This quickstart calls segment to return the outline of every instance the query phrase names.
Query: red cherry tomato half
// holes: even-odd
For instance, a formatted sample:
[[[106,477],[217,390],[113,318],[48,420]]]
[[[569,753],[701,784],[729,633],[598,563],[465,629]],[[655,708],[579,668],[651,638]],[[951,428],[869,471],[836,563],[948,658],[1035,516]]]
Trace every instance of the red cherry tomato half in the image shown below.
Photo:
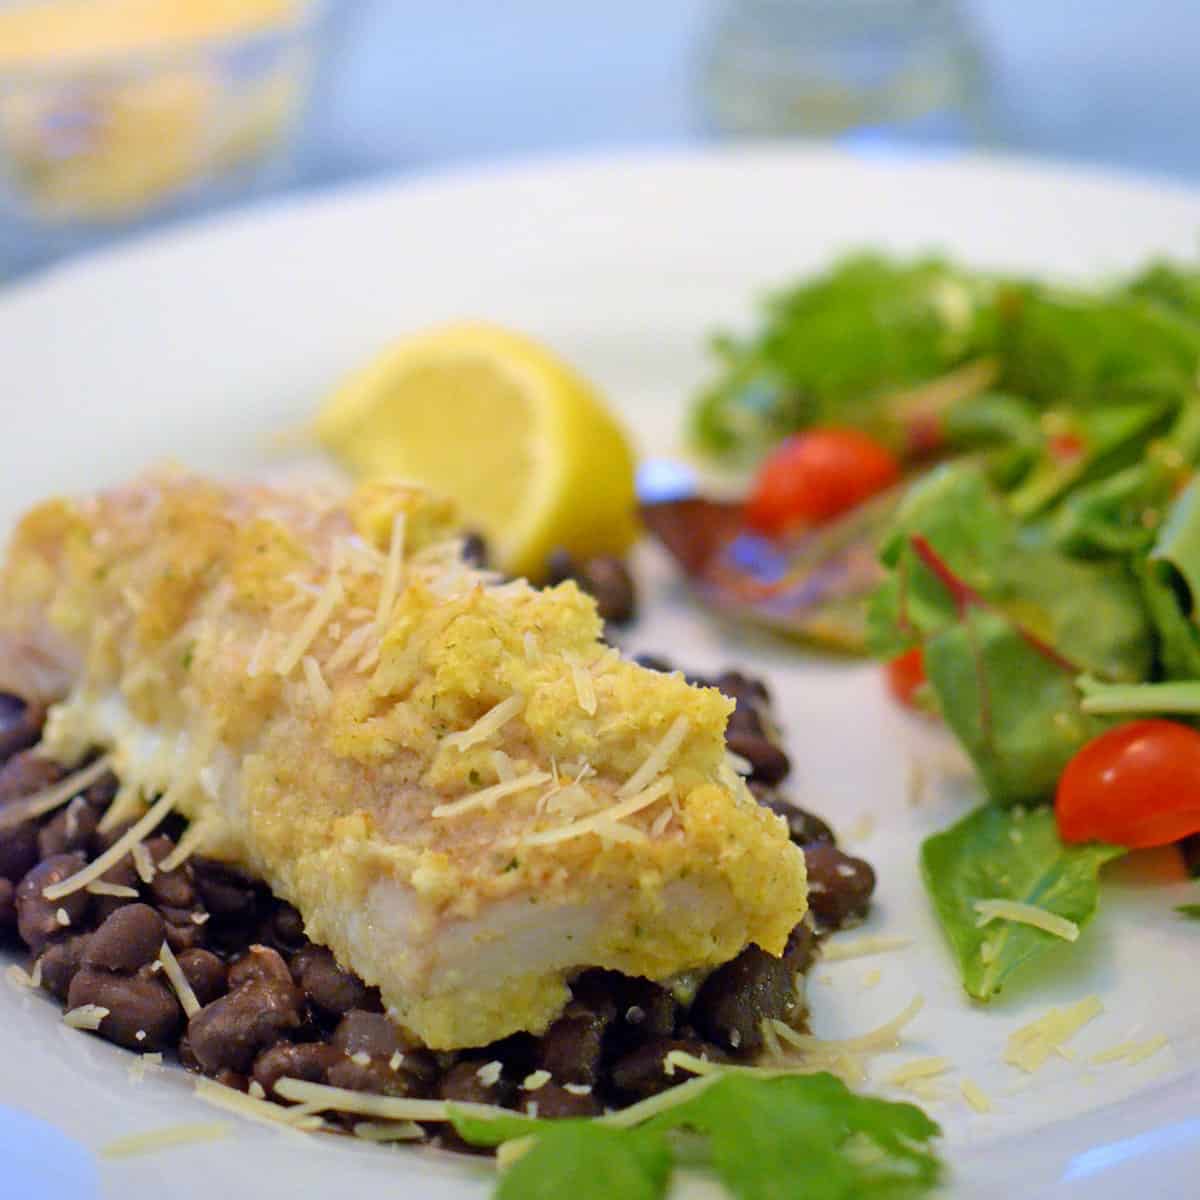
[[[1087,743],[1069,762],[1057,785],[1056,814],[1060,834],[1068,842],[1098,840],[1134,848],[1164,845],[1200,831],[1200,732],[1177,722],[1151,718],[1118,726]]]
[[[888,688],[894,698],[902,704],[912,707],[916,706],[915,695],[926,681],[923,659],[922,647],[914,647],[885,664],[885,676]]]
[[[900,477],[899,463],[889,450],[854,428],[816,428],[787,438],[768,457],[759,470],[746,506],[746,519],[753,528],[767,534],[778,534],[796,523],[819,524],[841,514],[895,483]]]

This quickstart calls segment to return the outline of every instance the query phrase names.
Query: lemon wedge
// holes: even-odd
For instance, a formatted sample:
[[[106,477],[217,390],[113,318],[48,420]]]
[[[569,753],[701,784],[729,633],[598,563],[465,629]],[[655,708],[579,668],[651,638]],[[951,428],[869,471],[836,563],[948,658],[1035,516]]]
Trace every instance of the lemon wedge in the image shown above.
[[[437,328],[397,342],[338,386],[315,418],[313,431],[318,441],[359,478],[401,477],[455,498],[468,522],[486,534],[498,566],[515,575],[542,576],[548,554],[560,545],[578,557],[625,551],[636,535],[634,457],[626,437],[591,385],[550,350],[521,335],[486,323],[464,323]]]

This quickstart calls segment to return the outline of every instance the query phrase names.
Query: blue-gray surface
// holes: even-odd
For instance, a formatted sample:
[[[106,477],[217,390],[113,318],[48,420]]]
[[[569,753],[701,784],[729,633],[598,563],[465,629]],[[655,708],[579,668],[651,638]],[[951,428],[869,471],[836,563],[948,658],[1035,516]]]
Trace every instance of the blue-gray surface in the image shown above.
[[[716,6],[711,0],[574,0],[442,0],[342,0],[340,34],[329,89],[320,107],[305,163],[308,178],[326,180],[350,173],[511,154],[615,145],[675,143],[705,137],[703,116],[694,95],[695,59]],[[1001,142],[1006,148],[1109,164],[1183,178],[1200,178],[1200,72],[1196,70],[1200,33],[1200,2],[1183,0],[966,0],[990,61]]]
[[[292,167],[256,194],[320,187],[379,173],[431,169],[446,164],[618,147],[693,144],[714,137],[696,80],[721,0],[389,0],[326,0],[330,11],[325,59],[307,126]],[[1195,67],[1200,34],[1200,0],[962,0],[988,62],[995,148],[1112,166],[1178,179],[1200,181],[1200,76]],[[11,277],[110,235],[71,229],[31,236],[28,229],[0,226],[0,276]],[[211,197],[146,222],[155,225],[212,205]]]

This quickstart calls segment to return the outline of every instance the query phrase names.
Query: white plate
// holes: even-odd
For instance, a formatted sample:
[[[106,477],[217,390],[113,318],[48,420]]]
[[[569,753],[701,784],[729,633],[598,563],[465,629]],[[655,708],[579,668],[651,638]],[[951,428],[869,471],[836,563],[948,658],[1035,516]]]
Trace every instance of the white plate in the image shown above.
[[[301,418],[331,382],[398,331],[471,314],[512,324],[548,341],[604,386],[646,451],[675,448],[685,399],[707,370],[703,338],[715,324],[745,321],[754,296],[846,248],[871,244],[906,252],[938,248],[980,265],[1080,276],[1129,267],[1153,252],[1193,253],[1200,201],[1194,194],[1007,161],[862,161],[826,151],[760,150],[572,162],[369,187],[152,240],[64,268],[0,297],[0,368],[4,373],[0,526],[46,492],[100,486],[162,456],[229,473],[261,466],[260,436]],[[932,1113],[944,1123],[956,1197],[1121,1197],[1133,1186],[1154,1197],[1192,1196],[1200,1158],[1197,934],[1170,911],[1189,889],[1172,854],[1146,855],[1111,872],[1100,916],[1079,945],[985,1010],[968,1005],[928,912],[914,865],[918,839],[970,802],[969,788],[948,789],[915,809],[905,801],[909,754],[930,752],[928,732],[912,728],[885,699],[872,667],[829,664],[765,641],[722,634],[692,607],[659,558],[643,554],[652,610],[633,640],[701,670],[739,661],[771,678],[788,733],[801,797],[847,832],[872,817],[875,831],[857,846],[880,870],[879,901],[868,929],[912,936],[909,950],[820,968],[810,991],[819,1033],[854,1032],[893,1014],[917,992],[928,1001],[903,1051],[881,1062],[877,1074],[915,1054],[947,1054],[962,1071]],[[487,1168],[425,1151],[395,1151],[327,1139],[293,1140],[269,1129],[239,1124],[232,1139],[118,1163],[93,1164],[88,1153],[114,1137],[175,1121],[212,1119],[177,1072],[130,1084],[127,1054],[62,1026],[49,1001],[0,985],[0,1115],[0,1172],[6,1193],[81,1200],[98,1193],[133,1200],[245,1195],[261,1200],[338,1193],[468,1198],[487,1194]],[[1049,1063],[1030,1088],[999,1058],[1008,1033],[1036,1013],[1096,991],[1106,1012],[1077,1038],[1078,1058]],[[1134,1033],[1168,1035],[1172,1047],[1137,1067],[1088,1067],[1087,1056]],[[994,1112],[976,1116],[957,1096],[963,1074],[993,1097]],[[875,967],[883,983],[862,986]]]

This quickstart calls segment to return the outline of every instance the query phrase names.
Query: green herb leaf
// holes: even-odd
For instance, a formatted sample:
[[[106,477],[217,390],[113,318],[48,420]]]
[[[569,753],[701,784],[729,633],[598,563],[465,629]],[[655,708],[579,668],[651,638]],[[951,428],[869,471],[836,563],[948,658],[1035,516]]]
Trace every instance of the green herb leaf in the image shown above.
[[[995,995],[1018,967],[1051,951],[1063,952],[1070,943],[1035,927],[1013,922],[993,922],[980,928],[974,902],[981,900],[1004,899],[1035,905],[1084,927],[1096,909],[1100,867],[1125,853],[1122,848],[1103,844],[1067,845],[1060,840],[1052,808],[1044,807],[1033,810],[1005,809],[993,804],[982,806],[950,828],[925,840],[921,855],[922,875],[941,925],[956,955],[965,989],[971,996],[984,1001]]]
[[[674,1159],[674,1134],[682,1130],[697,1136],[688,1145],[688,1161],[710,1166],[736,1200],[887,1200],[924,1195],[938,1182],[943,1168],[931,1145],[941,1130],[915,1106],[859,1096],[829,1074],[765,1077],[730,1071],[675,1106],[632,1128],[621,1128],[604,1120],[533,1121],[521,1118],[484,1121],[453,1113],[454,1128],[467,1140],[485,1146],[532,1134],[531,1145],[501,1177],[496,1200],[598,1200],[613,1197],[653,1200],[665,1195]]]
[[[1184,917],[1195,920],[1200,920],[1200,903],[1194,903],[1177,906],[1175,911]]]
[[[612,1200],[615,1196],[632,1200],[658,1200],[665,1196],[672,1167],[672,1154],[665,1134],[648,1130],[624,1130],[609,1128],[593,1122],[571,1121],[545,1122],[530,1149],[502,1174],[494,1196],[498,1200]]]
[[[940,1163],[927,1144],[940,1132],[938,1126],[916,1107],[858,1096],[830,1074],[761,1079],[730,1073],[687,1103],[652,1120],[652,1128],[687,1128],[708,1137],[712,1166],[731,1194],[743,1200],[852,1200],[874,1196],[893,1196],[900,1187],[917,1192],[933,1187],[940,1175]]]
[[[972,759],[991,799],[1004,803],[1038,803],[1051,795],[1064,766],[1083,743],[1107,728],[1107,722],[1082,710],[1075,680],[1085,670],[1104,679],[1136,681],[1146,677],[1153,663],[1153,637],[1138,583],[1122,563],[1073,560],[1023,535],[975,466],[961,464],[934,472],[908,495],[881,555],[892,574],[872,602],[872,634],[876,652],[888,657],[916,643],[925,646],[925,669],[940,710]]]

